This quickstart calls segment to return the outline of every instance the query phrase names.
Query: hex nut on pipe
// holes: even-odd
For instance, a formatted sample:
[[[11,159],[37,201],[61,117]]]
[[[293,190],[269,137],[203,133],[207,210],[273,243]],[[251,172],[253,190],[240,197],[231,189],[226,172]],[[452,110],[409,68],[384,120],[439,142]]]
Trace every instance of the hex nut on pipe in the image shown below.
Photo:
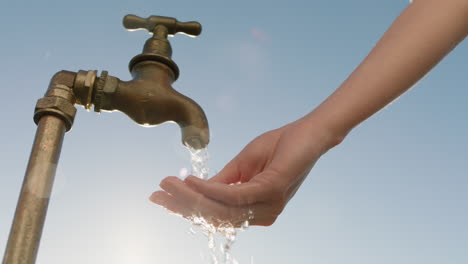
[[[62,119],[65,123],[66,130],[69,131],[73,124],[74,118],[76,113],[76,109],[73,104],[69,101],[61,97],[53,96],[48,96],[38,100],[35,109],[34,117],[34,121],[37,125],[42,116],[47,115],[53,115]]]
[[[83,71],[81,70],[77,73],[73,89],[75,93],[77,103],[84,106],[85,109],[89,110],[92,104],[92,100],[93,90],[97,75],[97,71]]]
[[[68,86],[58,84],[58,85],[48,89],[45,96],[48,97],[60,97],[65,99],[71,102],[71,103],[75,103],[76,100],[75,97],[70,88],[66,87]]]

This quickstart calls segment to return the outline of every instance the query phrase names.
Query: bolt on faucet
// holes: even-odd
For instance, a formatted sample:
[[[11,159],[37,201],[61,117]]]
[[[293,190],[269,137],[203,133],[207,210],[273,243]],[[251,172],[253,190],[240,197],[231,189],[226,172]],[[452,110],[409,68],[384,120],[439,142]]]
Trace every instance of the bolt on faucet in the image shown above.
[[[129,66],[133,79],[129,81],[122,81],[103,70],[98,78],[97,71],[60,71],[53,76],[45,96],[37,101],[34,114],[34,120],[38,127],[29,160],[2,264],[31,264],[35,263],[56,169],[65,132],[71,130],[76,112],[75,104],[81,105],[88,110],[94,105],[94,112],[111,111],[121,111],[140,125],[153,126],[169,121],[174,121],[181,127],[183,144],[194,149],[205,148],[209,142],[209,131],[207,119],[201,107],[191,99],[175,91],[171,85],[179,76],[178,66],[171,58],[172,50],[167,37],[180,33],[197,36],[201,33],[201,25],[196,22],[179,22],[174,18],[158,16],[151,16],[145,19],[132,15],[127,15],[122,22],[128,30],[146,29],[154,35],[146,41],[142,52],[131,60]]]

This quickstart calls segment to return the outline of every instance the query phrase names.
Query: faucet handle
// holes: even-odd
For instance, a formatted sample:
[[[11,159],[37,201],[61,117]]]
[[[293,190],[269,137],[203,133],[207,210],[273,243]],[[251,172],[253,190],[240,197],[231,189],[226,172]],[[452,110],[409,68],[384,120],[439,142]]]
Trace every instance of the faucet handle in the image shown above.
[[[152,33],[154,33],[156,26],[161,25],[167,28],[167,33],[172,36],[178,33],[184,33],[190,36],[197,36],[201,34],[202,28],[201,24],[197,22],[192,21],[188,22],[180,22],[176,19],[171,17],[157,16],[151,16],[147,18],[143,18],[135,15],[126,15],[123,20],[123,24],[126,29],[133,30],[145,29]]]

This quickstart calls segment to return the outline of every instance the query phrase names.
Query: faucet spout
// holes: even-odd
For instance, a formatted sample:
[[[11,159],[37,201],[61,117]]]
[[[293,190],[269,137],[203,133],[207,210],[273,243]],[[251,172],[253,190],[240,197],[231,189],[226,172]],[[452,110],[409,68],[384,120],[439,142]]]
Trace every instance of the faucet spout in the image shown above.
[[[203,110],[195,101],[171,88],[175,78],[174,73],[170,68],[163,63],[147,60],[138,63],[132,67],[132,72],[133,79],[129,81],[123,81],[109,75],[105,74],[98,79],[96,95],[98,99],[99,110],[110,111],[120,111],[124,113],[137,123],[144,126],[155,126],[170,121],[177,123],[181,127],[182,140],[183,144],[194,149],[200,149],[206,147],[209,142],[209,131],[207,118]]]

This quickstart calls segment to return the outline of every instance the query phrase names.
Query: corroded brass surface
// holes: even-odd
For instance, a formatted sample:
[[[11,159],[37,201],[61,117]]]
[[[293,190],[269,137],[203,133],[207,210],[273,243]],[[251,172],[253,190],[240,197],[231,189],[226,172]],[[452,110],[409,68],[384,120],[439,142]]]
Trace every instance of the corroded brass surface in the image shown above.
[[[54,116],[48,115],[41,118],[39,122],[35,139],[27,168],[20,195],[6,250],[4,255],[3,264],[34,264],[37,254],[50,196],[65,131],[65,124],[63,120]]]
[[[3,260],[3,264],[34,264],[36,258],[53,183],[58,162],[63,139],[65,132],[71,128],[76,110],[73,105],[75,101],[72,89],[76,74],[68,71],[60,71],[52,77],[49,87],[44,97],[38,100],[35,110],[34,120],[38,125],[36,135],[22,187]]]

